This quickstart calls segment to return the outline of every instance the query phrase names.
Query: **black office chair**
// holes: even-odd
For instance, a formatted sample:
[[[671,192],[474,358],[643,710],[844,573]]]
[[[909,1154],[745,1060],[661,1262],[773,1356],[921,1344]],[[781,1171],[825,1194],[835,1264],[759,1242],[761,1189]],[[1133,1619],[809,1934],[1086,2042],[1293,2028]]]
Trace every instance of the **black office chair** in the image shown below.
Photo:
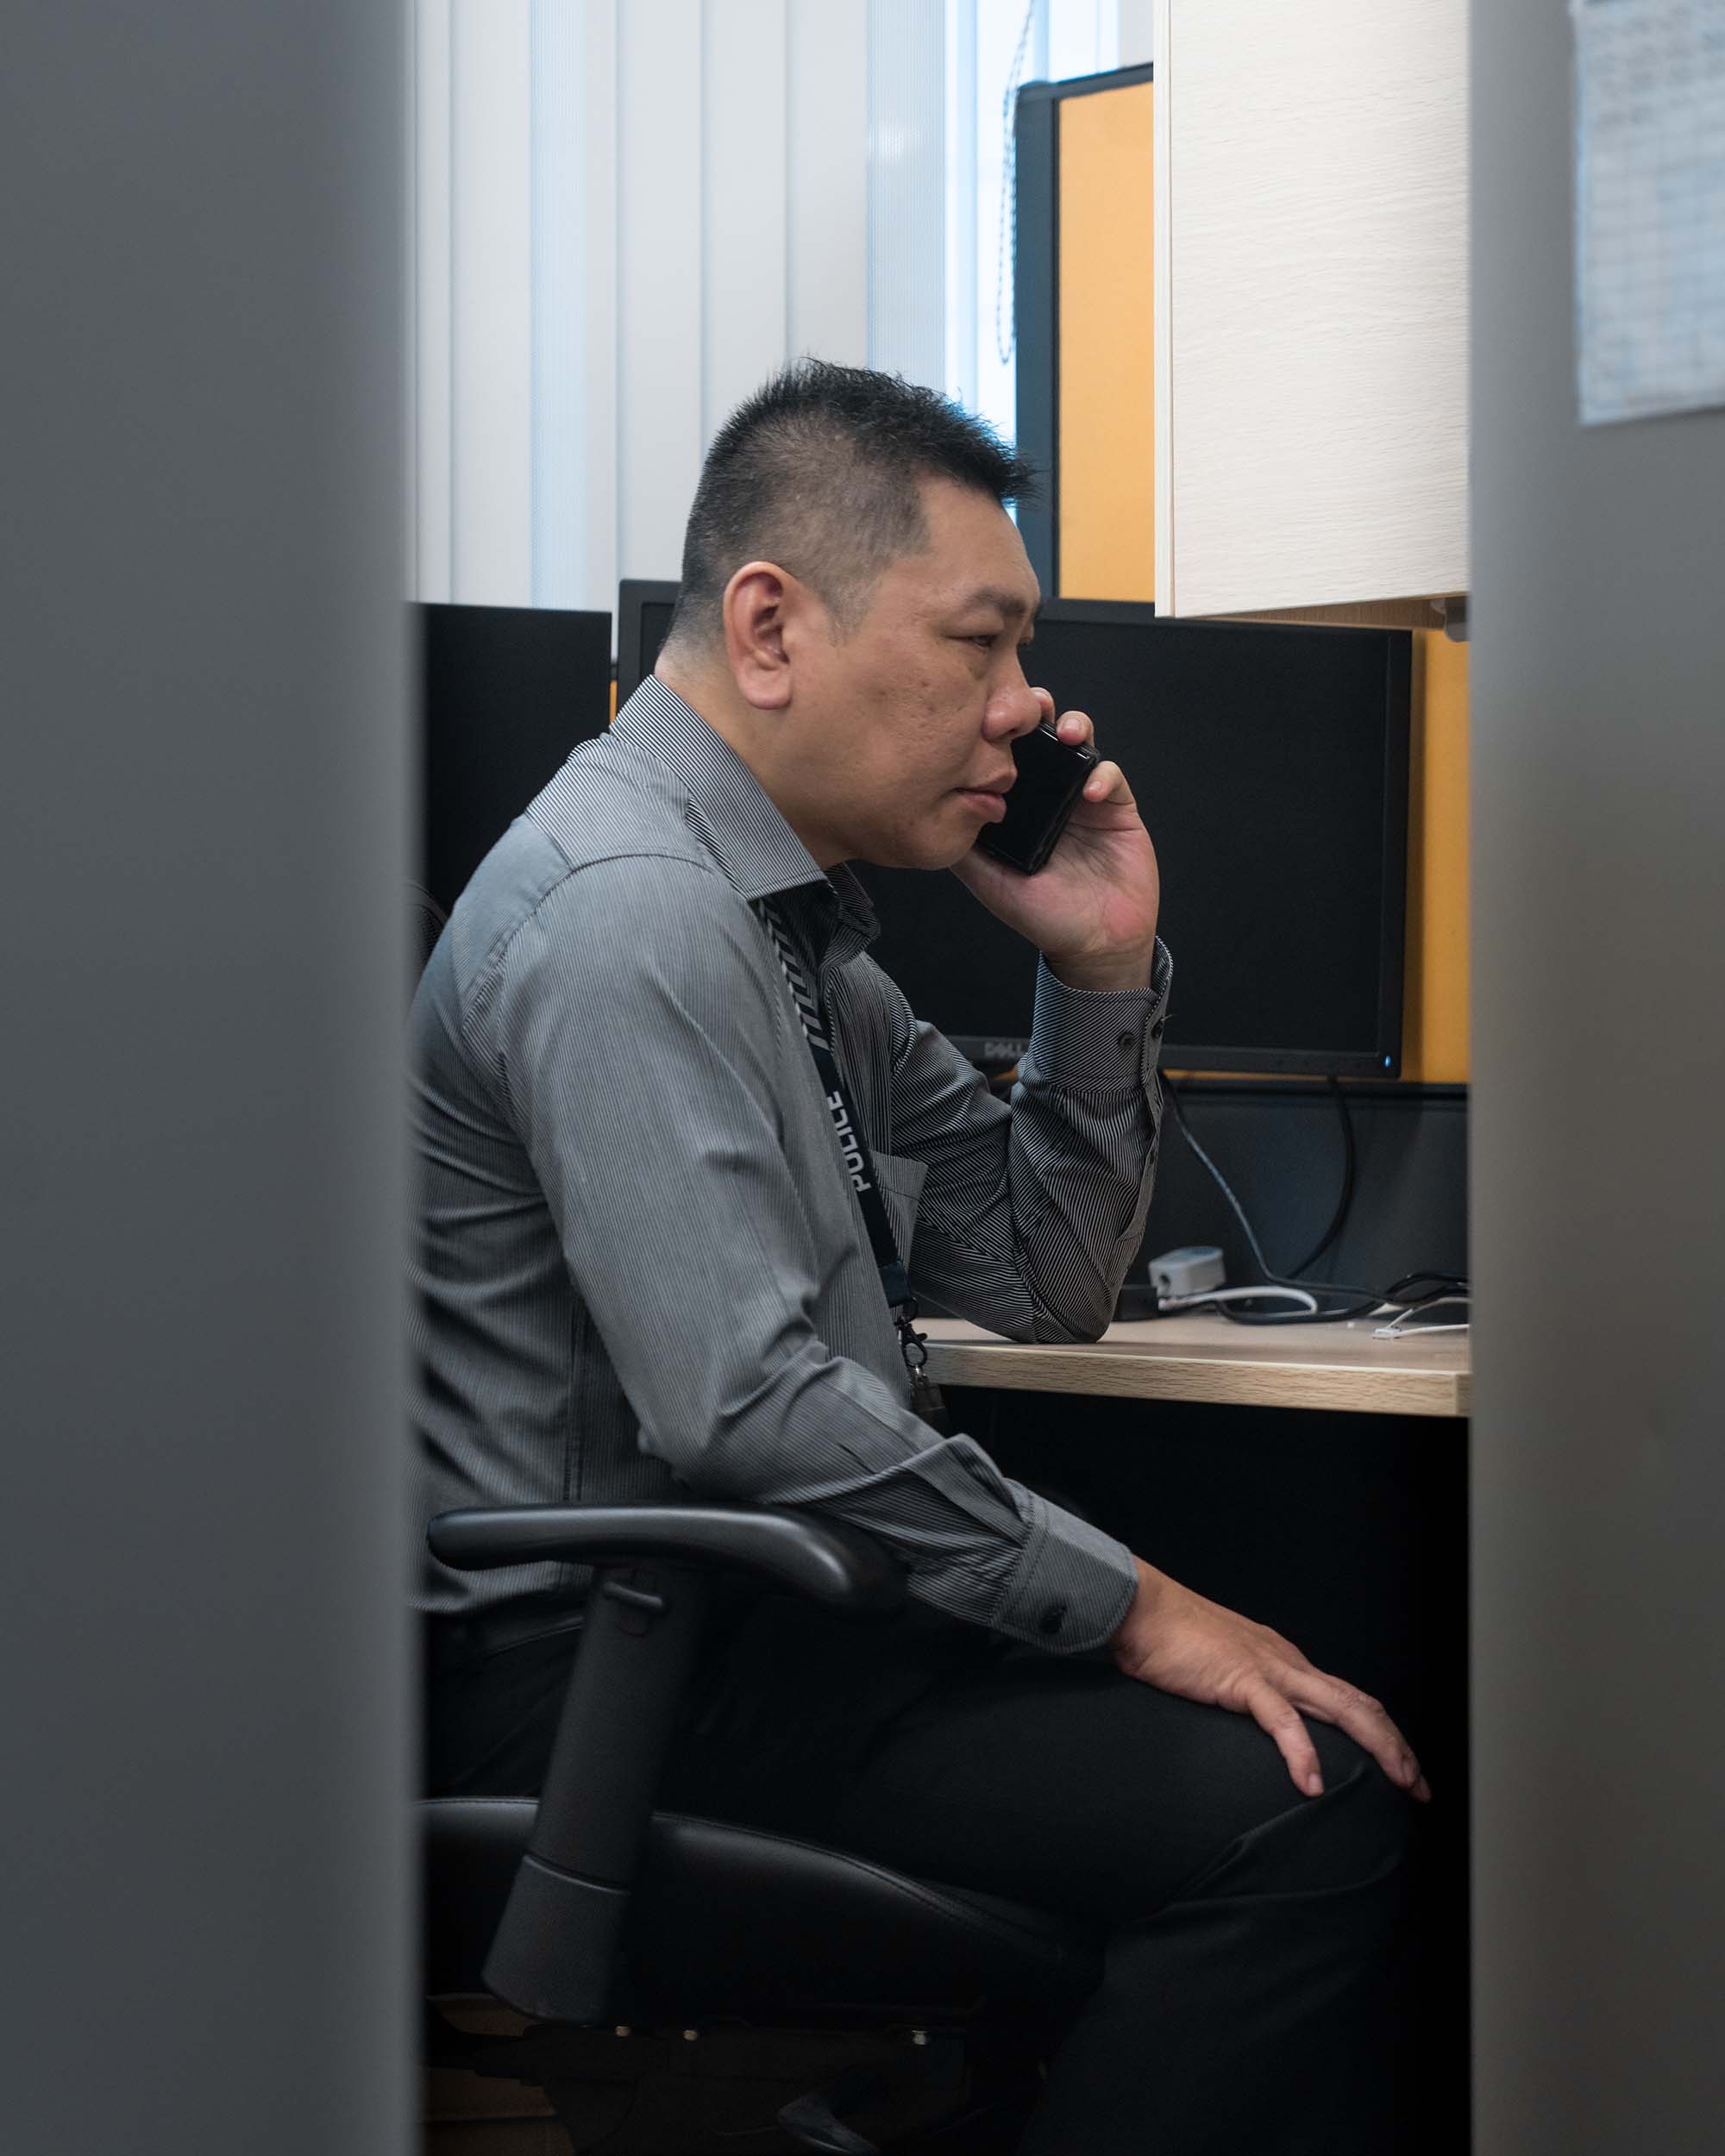
[[[576,2149],[620,2156],[753,2156],[788,2150],[997,2156],[1012,2147],[1063,2019],[1100,1978],[1100,1940],[1069,1921],[975,1892],[905,1877],[861,1858],[768,1833],[654,1810],[656,1785],[707,1611],[712,1573],[727,1569],[867,1622],[902,1606],[903,1576],[870,1538],[787,1512],[678,1506],[467,1511],[443,1514],[429,1531],[437,1557],[461,1570],[554,1559],[599,1568],[541,1799],[442,1798],[423,1802],[430,2060],[543,2087]],[[519,2036],[464,2036],[436,2008],[486,1991],[531,2018]]]

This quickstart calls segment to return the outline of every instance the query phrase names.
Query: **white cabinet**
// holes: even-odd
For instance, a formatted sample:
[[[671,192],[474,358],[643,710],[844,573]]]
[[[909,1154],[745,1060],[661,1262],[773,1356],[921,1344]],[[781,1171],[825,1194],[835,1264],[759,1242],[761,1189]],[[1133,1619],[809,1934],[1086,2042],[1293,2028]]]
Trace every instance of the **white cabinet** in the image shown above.
[[[1162,0],[1157,17],[1155,161],[1157,605],[1182,616],[1344,609],[1435,624],[1427,599],[1467,589],[1467,0]]]

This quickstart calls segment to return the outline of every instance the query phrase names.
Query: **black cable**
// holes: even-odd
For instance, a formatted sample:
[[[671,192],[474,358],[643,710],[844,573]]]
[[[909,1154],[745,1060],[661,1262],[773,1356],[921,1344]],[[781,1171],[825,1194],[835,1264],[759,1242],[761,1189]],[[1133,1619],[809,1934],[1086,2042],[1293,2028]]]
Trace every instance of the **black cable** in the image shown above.
[[[1290,1278],[1296,1280],[1337,1240],[1350,1209],[1355,1188],[1356,1150],[1353,1127],[1346,1095],[1339,1080],[1332,1075],[1328,1081],[1331,1096],[1338,1112],[1343,1137],[1344,1161],[1342,1186],[1332,1219],[1322,1237],[1303,1260],[1291,1269]]]
[[[1468,1275],[1432,1271],[1422,1271],[1404,1275],[1384,1292],[1383,1300],[1408,1301],[1409,1307],[1416,1307],[1419,1303],[1437,1299],[1435,1295],[1424,1295],[1409,1299],[1404,1291],[1419,1284],[1430,1282],[1436,1290],[1465,1293],[1470,1289],[1471,1282]]]
[[[1471,1305],[1471,1284],[1466,1275],[1422,1272],[1406,1275],[1385,1292],[1384,1300],[1400,1305],[1399,1317],[1393,1321],[1405,1335],[1427,1329],[1417,1325],[1403,1326],[1402,1320],[1421,1312],[1458,1301]],[[1419,1283],[1433,1283],[1418,1295],[1407,1292]]]
[[[1374,1291],[1347,1283],[1297,1282],[1280,1275],[1270,1267],[1247,1214],[1223,1173],[1198,1141],[1189,1125],[1174,1085],[1164,1078],[1164,1091],[1182,1139],[1218,1185],[1245,1232],[1250,1250],[1266,1285],[1304,1288],[1309,1293],[1343,1295],[1352,1299],[1344,1308],[1318,1312],[1244,1313],[1233,1304],[1218,1306],[1232,1322],[1260,1326],[1295,1322],[1335,1322],[1370,1313],[1379,1307],[1383,1299]]]
[[[1356,1298],[1371,1297],[1375,1302],[1383,1300],[1375,1291],[1352,1283],[1297,1282],[1280,1274],[1270,1265],[1247,1214],[1224,1175],[1192,1132],[1173,1085],[1164,1079],[1164,1090],[1182,1138],[1220,1188],[1242,1227],[1252,1255],[1266,1284],[1305,1288],[1309,1292],[1348,1295]]]

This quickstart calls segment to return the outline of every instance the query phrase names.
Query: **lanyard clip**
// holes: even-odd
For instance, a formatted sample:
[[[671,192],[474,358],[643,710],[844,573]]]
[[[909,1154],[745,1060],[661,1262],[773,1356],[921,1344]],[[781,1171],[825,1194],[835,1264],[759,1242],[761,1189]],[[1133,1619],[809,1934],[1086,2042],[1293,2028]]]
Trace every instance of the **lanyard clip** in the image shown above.
[[[922,1420],[941,1435],[951,1435],[951,1426],[940,1390],[925,1375],[928,1358],[926,1337],[915,1330],[916,1301],[908,1296],[894,1308],[894,1323],[898,1330],[901,1354],[910,1377],[913,1408]]]

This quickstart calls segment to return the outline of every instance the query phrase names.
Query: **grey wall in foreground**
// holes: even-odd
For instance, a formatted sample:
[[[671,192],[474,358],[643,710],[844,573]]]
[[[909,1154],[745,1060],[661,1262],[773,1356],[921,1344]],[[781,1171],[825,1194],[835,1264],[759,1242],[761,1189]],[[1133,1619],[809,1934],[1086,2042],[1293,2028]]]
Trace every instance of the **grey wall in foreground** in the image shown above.
[[[1474,1473],[1477,2114],[1481,2156],[1582,2156],[1642,2150],[1685,2156],[1717,2150],[1725,2099],[1725,1319],[1720,1266],[1725,1209],[1725,411],[1584,431],[1576,425],[1571,315],[1570,37],[1561,3],[1473,6],[1474,929],[1473,1239],[1478,1288]]]
[[[408,2145],[405,1539],[398,1494],[398,1046],[405,986],[400,418],[402,10],[394,0],[13,0],[0,65],[0,2138],[9,2154],[388,2156]]]

